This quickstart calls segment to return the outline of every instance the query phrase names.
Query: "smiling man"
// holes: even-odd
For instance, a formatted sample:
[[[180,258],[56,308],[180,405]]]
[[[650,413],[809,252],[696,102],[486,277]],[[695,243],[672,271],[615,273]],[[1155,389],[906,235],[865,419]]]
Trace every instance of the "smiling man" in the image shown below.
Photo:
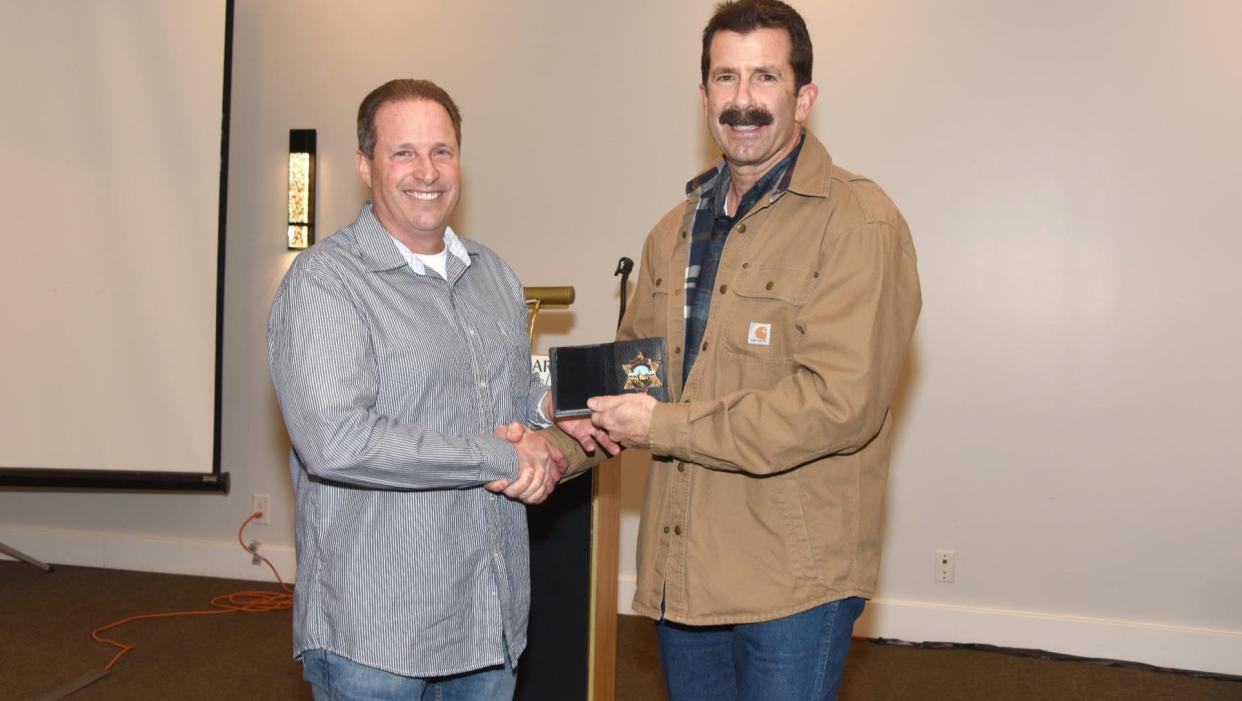
[[[660,221],[646,239],[636,291],[619,331],[620,338],[665,337],[669,353],[671,402],[661,404],[643,394],[591,398],[594,424],[627,447],[649,447],[656,458],[648,479],[639,532],[635,610],[656,620],[664,672],[672,699],[835,699],[855,620],[876,588],[884,495],[892,443],[890,405],[921,306],[916,259],[907,224],[879,185],[836,166],[823,146],[804,126],[820,93],[811,79],[812,46],[804,21],[793,8],[775,0],[742,0],[721,5],[703,32],[701,98],[709,130],[723,152],[723,162],[688,182],[685,198]],[[548,431],[576,468],[586,460],[567,435]]]
[[[461,116],[448,94],[430,81],[394,80],[372,91],[359,107],[357,169],[373,195],[352,223],[298,256],[278,289],[269,320],[269,368],[292,444],[290,466],[296,499],[298,576],[294,610],[294,650],[317,699],[443,698],[451,699],[511,698],[515,684],[514,669],[525,645],[529,599],[528,542],[524,504],[545,500],[565,468],[563,454],[525,426],[547,426],[547,388],[532,375],[523,288],[514,274],[490,249],[457,236],[448,225],[461,189]]]

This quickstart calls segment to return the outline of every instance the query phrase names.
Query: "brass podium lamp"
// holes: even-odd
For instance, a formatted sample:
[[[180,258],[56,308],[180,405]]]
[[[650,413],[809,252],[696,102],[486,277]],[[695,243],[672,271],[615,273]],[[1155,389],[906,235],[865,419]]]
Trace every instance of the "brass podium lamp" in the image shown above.
[[[575,289],[571,286],[546,286],[544,287],[524,287],[525,298],[529,313],[528,332],[533,344],[533,331],[536,318],[540,310],[544,307],[566,309],[570,307],[575,300]]]

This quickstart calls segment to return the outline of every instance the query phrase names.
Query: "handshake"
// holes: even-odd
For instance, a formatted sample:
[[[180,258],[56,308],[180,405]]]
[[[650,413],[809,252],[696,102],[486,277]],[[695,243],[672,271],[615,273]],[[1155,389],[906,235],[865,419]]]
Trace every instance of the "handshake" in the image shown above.
[[[651,415],[656,399],[644,394],[627,394],[613,396],[593,397],[588,402],[592,415],[554,418],[555,425],[576,440],[586,453],[592,454],[601,448],[609,455],[617,455],[623,446],[635,448],[647,447]],[[515,445],[519,460],[519,470],[515,480],[499,479],[483,485],[490,491],[533,505],[544,502],[568,469],[568,461],[564,453],[538,433],[518,423],[497,427],[492,435],[508,440]],[[544,414],[552,417],[551,395],[544,399]]]

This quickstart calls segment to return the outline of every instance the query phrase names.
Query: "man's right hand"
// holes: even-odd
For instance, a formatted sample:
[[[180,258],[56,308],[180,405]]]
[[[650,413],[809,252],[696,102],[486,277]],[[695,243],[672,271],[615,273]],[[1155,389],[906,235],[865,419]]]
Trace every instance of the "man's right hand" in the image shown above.
[[[517,477],[511,481],[506,479],[496,480],[485,485],[488,490],[531,504],[541,503],[551,494],[567,468],[568,463],[562,452],[537,433],[528,431],[520,424],[498,427],[493,435],[513,442],[519,457],[519,469]]]
[[[553,418],[555,425],[567,434],[577,440],[587,454],[593,454],[599,445],[609,456],[616,456],[620,451],[622,447],[610,439],[606,431],[598,428],[592,423],[591,415],[571,417]],[[550,391],[544,398],[542,407],[544,415],[548,417],[554,417],[554,407]]]

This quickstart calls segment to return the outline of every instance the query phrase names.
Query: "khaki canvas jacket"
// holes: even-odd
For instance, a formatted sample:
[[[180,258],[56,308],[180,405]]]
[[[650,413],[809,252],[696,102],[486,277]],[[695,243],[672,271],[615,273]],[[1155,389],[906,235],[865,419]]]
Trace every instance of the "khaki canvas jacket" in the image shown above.
[[[761,199],[730,231],[716,277],[709,320],[695,365],[682,387],[685,282],[690,227],[701,192],[694,192],[659,221],[646,239],[633,300],[618,332],[618,338],[665,337],[671,401],[656,406],[649,435],[655,462],[648,476],[638,538],[635,611],[651,617],[670,620],[698,626],[771,620],[845,597],[873,595],[877,582],[884,497],[892,443],[890,405],[922,303],[914,250],[906,222],[879,185],[835,166],[821,143],[808,131],[787,191]],[[589,463],[576,443],[559,431],[551,436],[578,467]]]

